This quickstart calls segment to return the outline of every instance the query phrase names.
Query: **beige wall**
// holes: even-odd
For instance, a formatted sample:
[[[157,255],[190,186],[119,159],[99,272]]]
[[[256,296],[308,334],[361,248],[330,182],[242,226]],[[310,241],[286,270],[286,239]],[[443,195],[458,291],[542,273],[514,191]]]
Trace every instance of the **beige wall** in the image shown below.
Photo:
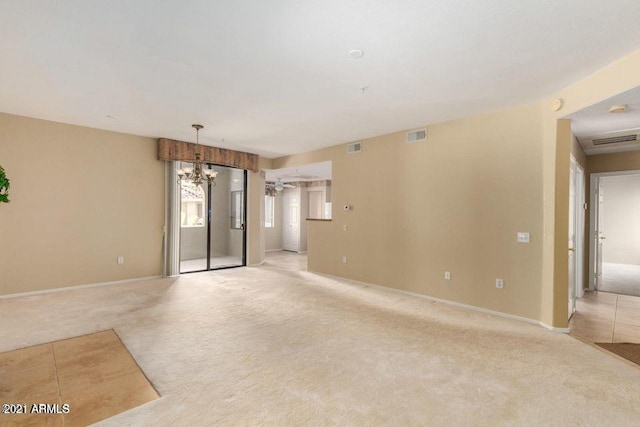
[[[247,265],[257,265],[264,262],[265,246],[264,211],[264,203],[265,181],[264,169],[272,169],[272,159],[260,158],[259,164],[260,172],[248,172],[247,223]]]
[[[632,152],[628,152],[604,154],[591,156],[588,157],[588,165],[587,167],[589,174],[594,173],[598,173],[620,171],[640,170],[640,151],[634,151]]]
[[[76,285],[160,275],[163,225],[164,219],[163,192],[164,180],[163,163],[157,160],[157,142],[153,139],[4,114],[0,114],[0,162],[11,180],[11,203],[0,205],[0,294],[10,294]],[[117,265],[117,256],[125,256],[125,264]]]
[[[540,113],[537,105],[529,105],[427,127],[430,136],[426,143],[406,144],[404,132],[364,140],[362,153],[347,155],[345,145],[274,160],[275,168],[332,160],[332,222],[308,221],[309,243],[309,266],[311,270],[451,300],[534,319],[540,316],[541,246],[542,219],[541,214],[542,193]],[[516,231],[531,232],[531,244],[517,244]],[[501,290],[495,288],[495,278],[505,279],[505,288]],[[442,279],[445,270],[453,272],[449,283]],[[353,205],[353,211],[345,212],[340,208],[345,204]],[[348,264],[342,264],[342,255],[348,256]]]
[[[571,129],[571,121],[566,119],[557,120],[556,132],[556,146],[555,179],[556,177],[554,220],[555,228],[553,252],[557,254],[565,253],[566,262],[556,264],[553,271],[553,298],[554,304],[562,300],[564,295],[564,309],[558,309],[558,313],[555,312],[556,307],[552,306],[554,313],[553,321],[555,326],[560,322],[563,326],[567,325],[569,311],[568,310],[569,263],[568,254],[569,213],[570,167],[570,155],[573,136]]]

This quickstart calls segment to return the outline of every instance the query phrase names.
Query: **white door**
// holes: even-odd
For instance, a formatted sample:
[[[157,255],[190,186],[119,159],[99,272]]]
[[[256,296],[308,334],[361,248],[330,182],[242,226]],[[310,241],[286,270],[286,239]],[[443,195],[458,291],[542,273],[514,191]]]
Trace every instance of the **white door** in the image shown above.
[[[570,318],[575,311],[576,303],[576,258],[575,253],[577,245],[576,244],[576,211],[575,207],[576,201],[576,164],[573,158],[571,162],[570,175],[569,202],[569,209],[568,262],[568,291],[569,296],[568,307],[568,317]]]
[[[576,163],[576,195],[575,199],[576,219],[576,250],[575,254],[576,260],[576,298],[582,298],[584,295],[584,274],[585,238],[585,175],[584,171],[580,165]]]
[[[604,187],[600,179],[598,179],[598,183],[596,196],[597,200],[596,215],[596,229],[594,234],[595,242],[595,286],[598,290],[602,281],[603,248],[603,244],[605,239],[603,227],[604,199]]]
[[[284,190],[283,199],[283,249],[285,250],[299,252],[299,241],[300,227],[299,223],[300,207],[299,196],[296,190]]]

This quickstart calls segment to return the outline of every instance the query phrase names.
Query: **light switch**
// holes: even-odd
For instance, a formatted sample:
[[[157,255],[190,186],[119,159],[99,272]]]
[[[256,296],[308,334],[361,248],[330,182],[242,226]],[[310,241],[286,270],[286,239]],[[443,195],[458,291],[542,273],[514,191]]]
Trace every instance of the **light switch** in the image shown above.
[[[529,232],[517,232],[517,242],[520,243],[529,243],[530,241],[530,236]]]

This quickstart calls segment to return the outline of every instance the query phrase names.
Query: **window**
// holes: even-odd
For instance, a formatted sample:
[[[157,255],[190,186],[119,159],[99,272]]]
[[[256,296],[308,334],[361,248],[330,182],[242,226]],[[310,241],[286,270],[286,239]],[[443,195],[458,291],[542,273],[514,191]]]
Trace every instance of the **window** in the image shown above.
[[[275,196],[265,195],[265,228],[275,228]]]
[[[200,186],[196,186],[190,182],[182,182],[181,187],[181,220],[180,218],[181,227],[205,227],[204,212],[204,191]]]
[[[242,191],[231,191],[231,210],[230,214],[231,222],[231,229],[244,229],[242,214],[244,209],[243,210],[244,199]]]

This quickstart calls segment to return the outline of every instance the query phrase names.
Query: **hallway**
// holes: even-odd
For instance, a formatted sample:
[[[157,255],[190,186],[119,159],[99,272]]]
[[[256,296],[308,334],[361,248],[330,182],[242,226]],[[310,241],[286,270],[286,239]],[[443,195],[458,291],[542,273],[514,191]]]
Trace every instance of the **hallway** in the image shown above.
[[[583,298],[577,300],[577,310],[571,319],[569,325],[571,335],[586,341],[597,343],[619,343],[623,342],[640,343],[640,297],[622,295],[598,291],[591,292],[586,291]]]

